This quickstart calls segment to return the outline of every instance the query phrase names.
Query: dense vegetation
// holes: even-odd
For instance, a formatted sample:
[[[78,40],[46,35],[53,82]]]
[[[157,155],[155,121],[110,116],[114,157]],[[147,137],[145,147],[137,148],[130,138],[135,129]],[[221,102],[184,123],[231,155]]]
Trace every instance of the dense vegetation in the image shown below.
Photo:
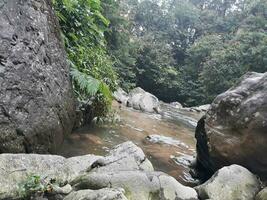
[[[70,66],[74,89],[78,99],[81,101],[91,102],[93,111],[92,112],[94,116],[99,117],[106,115],[111,104],[112,98],[111,92],[116,88],[117,75],[113,69],[113,61],[107,52],[106,41],[104,36],[104,32],[107,31],[109,24],[109,20],[104,17],[101,12],[102,10],[100,0],[54,0],[53,2],[61,27],[62,32]]]
[[[62,28],[69,57],[73,67],[73,74],[76,90],[79,96],[86,94],[93,96],[97,94],[103,94],[103,88],[98,85],[107,86],[113,91],[116,87],[116,80],[120,86],[127,90],[139,86],[152,93],[164,101],[178,101],[188,106],[207,103],[211,102],[216,95],[231,87],[238,78],[248,71],[267,72],[267,0],[167,0],[163,1],[155,0],[102,0],[100,5],[99,0],[56,0],[55,3]],[[90,76],[99,80],[88,78]]]

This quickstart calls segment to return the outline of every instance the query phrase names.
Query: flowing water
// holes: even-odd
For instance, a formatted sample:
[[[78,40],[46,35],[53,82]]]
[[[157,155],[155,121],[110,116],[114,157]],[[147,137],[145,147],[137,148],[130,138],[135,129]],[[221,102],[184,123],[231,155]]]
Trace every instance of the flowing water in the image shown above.
[[[74,132],[68,139],[66,139],[58,154],[69,157],[87,154],[105,155],[113,147],[126,141],[132,141],[141,148],[152,163],[156,171],[157,170],[162,171],[174,177],[180,182],[186,185],[193,185],[194,181],[189,174],[189,161],[195,153],[194,126],[202,114],[179,110],[169,105],[165,104],[162,105],[162,114],[150,114],[144,113],[124,107],[119,106],[116,102],[113,106],[120,117],[120,121],[112,125],[110,124],[86,127]]]

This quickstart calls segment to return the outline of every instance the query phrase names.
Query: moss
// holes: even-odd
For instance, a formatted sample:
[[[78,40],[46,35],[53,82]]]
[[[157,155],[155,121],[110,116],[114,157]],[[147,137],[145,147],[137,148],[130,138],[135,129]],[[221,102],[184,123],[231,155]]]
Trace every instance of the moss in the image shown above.
[[[160,191],[155,191],[157,192],[150,192],[149,194],[149,198],[147,199],[152,200],[161,200],[160,197]]]

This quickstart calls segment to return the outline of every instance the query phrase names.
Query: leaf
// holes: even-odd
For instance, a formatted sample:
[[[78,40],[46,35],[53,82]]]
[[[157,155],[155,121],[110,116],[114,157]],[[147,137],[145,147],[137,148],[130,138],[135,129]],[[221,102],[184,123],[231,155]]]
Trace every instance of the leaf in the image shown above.
[[[100,85],[100,81],[96,79],[91,76],[81,72],[77,69],[76,68],[72,68],[71,70],[71,74],[75,82],[77,83],[78,87],[88,95],[92,96],[97,95],[95,94],[99,91]]]

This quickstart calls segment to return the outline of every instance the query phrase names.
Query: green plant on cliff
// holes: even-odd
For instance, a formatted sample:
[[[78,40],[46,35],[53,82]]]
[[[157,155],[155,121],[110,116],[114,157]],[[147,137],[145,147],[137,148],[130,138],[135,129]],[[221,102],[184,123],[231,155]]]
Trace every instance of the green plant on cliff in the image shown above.
[[[98,117],[104,116],[108,111],[112,101],[111,93],[116,87],[117,76],[113,69],[113,63],[111,58],[107,53],[106,41],[105,40],[104,33],[107,29],[109,25],[109,20],[104,17],[101,12],[102,10],[100,0],[53,0],[54,7],[57,14],[63,35],[65,45],[71,69],[71,73],[74,89],[78,99],[84,101],[90,99],[92,103],[92,107],[95,111],[95,116]]]

